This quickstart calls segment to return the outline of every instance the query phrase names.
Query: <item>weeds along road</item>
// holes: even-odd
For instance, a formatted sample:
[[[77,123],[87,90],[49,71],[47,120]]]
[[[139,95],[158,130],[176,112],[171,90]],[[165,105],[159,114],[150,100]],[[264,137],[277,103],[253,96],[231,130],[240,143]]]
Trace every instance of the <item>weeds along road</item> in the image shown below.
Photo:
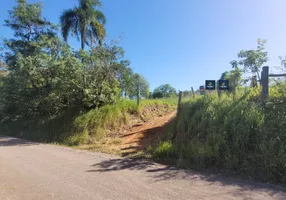
[[[286,194],[282,192],[276,187],[233,178],[225,178],[215,175],[206,175],[175,169],[161,165],[139,160],[115,157],[114,156],[77,150],[56,146],[33,143],[27,141],[5,137],[0,137],[0,200],[7,200],[89,200],[128,199],[132,200],[149,199],[160,199],[165,200],[172,199],[176,200],[185,199],[217,200],[232,199],[255,199],[259,200],[268,199],[286,199]]]

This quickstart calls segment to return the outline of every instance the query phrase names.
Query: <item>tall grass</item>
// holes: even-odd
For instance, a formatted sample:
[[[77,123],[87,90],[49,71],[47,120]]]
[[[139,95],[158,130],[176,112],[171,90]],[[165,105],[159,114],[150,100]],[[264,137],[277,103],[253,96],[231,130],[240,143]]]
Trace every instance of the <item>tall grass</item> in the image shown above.
[[[128,100],[124,99],[119,101],[114,104],[101,107],[85,113],[75,108],[71,108],[64,112],[52,118],[47,119],[45,118],[31,121],[27,120],[5,123],[7,124],[0,124],[1,134],[12,136],[21,137],[35,141],[48,142],[57,142],[69,145],[77,145],[92,142],[106,136],[106,134],[118,131],[128,124],[131,118],[133,119],[146,121],[156,117],[170,112],[176,108],[176,99],[145,100],[141,101],[139,106],[137,106],[136,101]]]
[[[146,121],[152,118],[171,111],[176,107],[176,101],[173,99],[163,99],[159,100],[142,100],[138,108],[136,101],[128,100],[123,100],[119,101],[115,104],[102,107],[98,109],[92,110],[78,117],[74,120],[75,134],[67,139],[68,144],[72,144],[82,135],[86,135],[83,137],[89,137],[96,140],[105,136],[108,132],[112,132],[121,130],[125,125],[129,123],[131,117],[139,119]],[[80,143],[84,143],[81,140]]]
[[[280,90],[285,90],[286,86],[271,87],[270,97],[267,103],[261,101],[260,96],[260,88],[248,90],[245,93],[241,91],[235,98],[224,94],[220,100],[216,94],[208,95],[191,100],[182,103],[175,128],[178,133],[177,139],[172,143],[162,143],[154,152],[155,156],[161,158],[168,155],[169,159],[176,160],[178,165],[183,166],[188,166],[197,169],[211,169],[230,170],[256,178],[265,181],[269,181],[285,183],[286,179],[286,112],[285,95],[281,94]]]

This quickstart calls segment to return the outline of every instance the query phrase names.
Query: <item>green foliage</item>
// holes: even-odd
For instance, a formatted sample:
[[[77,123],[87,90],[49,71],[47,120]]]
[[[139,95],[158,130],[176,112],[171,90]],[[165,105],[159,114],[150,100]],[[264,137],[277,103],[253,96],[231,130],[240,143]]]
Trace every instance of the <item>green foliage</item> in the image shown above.
[[[88,135],[96,139],[100,138],[110,131],[116,131],[120,130],[123,126],[127,124],[129,119],[131,115],[138,118],[148,118],[144,113],[146,109],[152,114],[156,115],[157,113],[152,112],[149,108],[156,110],[157,106],[161,111],[165,107],[167,107],[166,113],[167,112],[174,109],[175,105],[174,100],[170,99],[164,99],[160,100],[142,100],[138,107],[135,101],[129,100],[121,100],[113,104],[104,106],[97,109],[92,110],[76,118],[74,124],[76,128],[76,133],[88,133]]]
[[[280,71],[284,73],[286,72],[286,56],[282,57],[283,56],[279,56],[278,58],[280,62],[280,65],[278,66],[275,67]],[[285,76],[284,79],[285,81]]]
[[[142,76],[141,75],[137,73],[132,75],[132,81],[131,86],[128,93],[129,94],[128,96],[132,99],[136,98],[139,93],[140,97],[147,98],[149,97],[149,84],[147,80]]]
[[[172,87],[172,86],[168,84],[165,84],[160,86],[156,88],[155,89],[153,93],[152,92],[153,98],[166,98],[175,97],[177,95],[176,90],[176,89]]]
[[[264,104],[260,99],[260,88],[252,89],[245,92],[238,92],[235,100],[230,96],[224,95],[219,99],[216,94],[198,98],[192,99],[187,102],[183,101],[175,128],[178,133],[177,138],[172,145],[161,144],[157,149],[159,155],[164,156],[168,153],[170,148],[175,151],[173,160],[177,160],[180,166],[190,166],[197,169],[208,169],[213,168],[233,171],[266,181],[286,183],[286,159],[285,155],[286,151],[285,133],[286,125],[286,118],[285,93],[279,93],[286,90],[285,83],[271,88],[269,103]],[[166,149],[163,152],[159,149]]]
[[[142,100],[140,106],[138,107],[135,101],[125,99],[112,104],[103,106],[97,109],[94,109],[87,112],[82,112],[80,107],[70,107],[56,116],[48,118],[42,117],[32,120],[24,119],[15,121],[11,121],[1,124],[1,134],[12,136],[21,137],[31,140],[43,142],[57,142],[62,144],[71,145],[71,146],[95,142],[105,138],[107,134],[117,133],[119,131],[126,125],[128,125],[130,118],[138,120],[137,121],[151,119],[145,115],[146,109],[152,117],[157,117],[160,115],[165,114],[173,110],[176,106],[175,101],[171,99],[149,100]]]
[[[9,40],[4,38],[4,55],[2,55],[4,59],[10,70],[14,68],[15,61],[18,53],[26,57],[27,56],[34,55],[43,51],[42,47],[46,47],[57,43],[58,41],[56,35],[56,27],[51,23],[42,17],[42,5],[39,3],[33,4],[29,4],[24,0],[18,0],[18,5],[12,9],[14,10],[9,11],[9,18],[6,20],[4,25],[12,29],[14,33],[14,38]]]
[[[5,39],[3,44],[5,49],[3,56],[6,62],[8,73],[2,80],[1,99],[1,110],[6,118],[4,119],[15,120],[29,116],[32,118],[36,116],[45,115],[51,115],[60,112],[65,105],[64,100],[70,97],[73,98],[73,92],[69,92],[69,94],[62,95],[63,86],[72,91],[76,90],[76,87],[70,88],[73,78],[72,76],[76,76],[77,70],[79,66],[79,62],[73,57],[68,47],[61,43],[60,39],[56,36],[56,30],[54,25],[41,17],[41,4],[29,4],[23,0],[18,2],[18,6],[9,12],[10,16],[9,20],[6,20],[6,26],[11,27],[14,32],[15,38],[9,40]],[[71,76],[67,78],[68,75],[73,75]]]
[[[90,47],[88,51],[74,51],[57,36],[58,28],[42,16],[42,5],[38,3],[30,4],[23,0],[19,0],[17,5],[9,13],[9,19],[5,21],[5,25],[11,28],[14,33],[14,38],[3,40],[3,46],[2,57],[4,62],[0,61],[0,118],[1,134],[15,136],[43,142],[58,142],[70,145],[77,145],[89,142],[104,136],[110,131],[118,130],[127,123],[130,116],[146,120],[149,116],[145,113],[155,110],[154,115],[161,114],[174,108],[173,102],[169,100],[151,101],[143,100],[138,108],[135,101],[121,99],[123,93],[130,97],[135,97],[138,87],[142,97],[147,98],[149,94],[149,84],[140,74],[134,74],[129,66],[130,62],[124,59],[124,50],[116,45],[101,44],[105,36],[103,26],[105,19],[102,13],[94,9],[94,6],[100,6],[100,1],[94,0],[79,1],[79,7],[65,12],[62,17],[62,28],[64,39],[66,39],[70,31],[77,35],[81,34],[82,48],[86,42]],[[95,37],[101,45],[92,48]]]
[[[129,81],[126,77],[126,71],[130,71],[132,74],[132,70],[125,66],[126,61],[121,59],[124,55],[124,52],[121,47],[104,45],[89,49],[91,51],[80,51],[79,56],[82,61],[84,72],[83,78],[84,82],[83,88],[84,92],[84,96],[83,101],[87,108],[93,108],[103,106],[103,105],[112,103],[119,99],[122,92]]]
[[[121,94],[126,97],[130,95],[129,94],[134,85],[134,81],[133,77],[134,75],[133,70],[129,67],[130,63],[130,62],[126,60],[122,60],[118,63],[114,63],[113,66],[116,71],[117,71],[116,76],[120,84]]]
[[[167,141],[163,141],[165,142],[161,142],[158,146],[158,147],[153,150],[150,146],[149,151],[151,151],[155,159],[156,158],[166,159],[171,158],[175,158],[177,157],[177,153],[175,148],[173,144],[171,143],[173,142]]]
[[[134,114],[134,115],[138,114],[138,109],[135,102],[128,100],[121,100],[115,104],[103,106],[102,108],[92,110],[83,115],[79,116],[75,121],[75,125],[76,129],[80,132],[86,132],[91,136],[98,138],[105,134],[107,130],[113,130],[117,128],[122,128],[121,126],[127,123],[127,121],[129,114]]]
[[[9,27],[13,30],[15,31],[14,36],[17,38],[21,38],[21,42],[28,41],[32,41],[36,38],[43,34],[46,34],[50,28],[54,28],[51,23],[46,20],[42,17],[42,9],[43,7],[41,3],[29,4],[28,4],[26,0],[18,0],[18,6],[14,7],[12,11],[9,11],[9,19],[5,20],[5,26]]]
[[[83,144],[84,144],[89,140],[89,136],[87,131],[85,131],[83,132],[79,134],[79,133],[72,135],[65,140],[64,143],[65,144],[71,146],[77,146]]]
[[[163,98],[159,99],[147,99],[140,102],[140,106],[139,106],[140,108],[144,107],[148,105],[153,106],[151,105],[165,106],[176,107],[177,105],[177,103],[178,99],[176,98]]]
[[[231,64],[236,67],[241,64],[244,68],[244,72],[248,72],[249,71],[254,74],[257,75],[258,80],[260,81],[260,72],[263,65],[265,63],[269,60],[268,59],[267,55],[268,55],[267,51],[265,51],[265,48],[266,40],[258,39],[257,44],[257,49],[251,50],[241,50],[238,54],[239,61],[232,61]]]
[[[63,142],[74,133],[73,121],[77,116],[81,114],[80,107],[69,107],[68,109],[62,112],[55,116],[49,118],[45,117],[39,117],[36,119],[30,119],[28,118],[15,120],[11,121],[7,121],[1,124],[1,134],[6,135],[17,137],[22,137],[31,140],[41,142],[58,142],[62,143]],[[79,137],[82,135],[78,135]]]
[[[92,46],[97,40],[100,45],[102,44],[105,38],[106,34],[105,30],[104,25],[106,21],[104,14],[100,11],[94,8],[102,6],[99,0],[94,1],[90,0],[79,0],[79,7],[72,9],[65,10],[61,16],[60,20],[62,27],[62,36],[66,42],[70,32],[77,37],[78,40],[81,39],[81,48],[84,49],[85,45]]]
[[[229,80],[229,92],[233,93],[235,96],[236,92],[236,88],[242,85],[242,73],[243,73],[241,69],[237,67],[233,62],[232,64],[234,69],[229,71],[224,72],[221,77],[221,80]]]
[[[40,117],[52,118],[64,112],[71,107],[77,106],[84,111],[114,103],[120,99],[121,95],[124,91],[130,91],[130,87],[135,84],[134,74],[129,66],[129,61],[123,59],[124,55],[124,51],[120,46],[106,44],[96,47],[92,47],[87,51],[82,50],[78,51],[72,51],[70,47],[57,36],[57,28],[42,16],[42,5],[37,3],[33,4],[29,4],[24,0],[19,0],[18,5],[9,12],[9,20],[6,20],[6,26],[10,27],[14,32],[14,38],[3,40],[3,50],[2,55],[5,62],[1,64],[0,92],[1,92],[0,104],[1,114],[0,122],[20,120],[22,119],[35,120]],[[87,12],[96,12],[93,8],[94,5],[99,5],[99,1],[80,1],[80,9],[84,9]]]
[[[190,89],[190,91],[186,90],[184,91],[183,92],[183,97],[189,97],[193,96],[193,93]]]

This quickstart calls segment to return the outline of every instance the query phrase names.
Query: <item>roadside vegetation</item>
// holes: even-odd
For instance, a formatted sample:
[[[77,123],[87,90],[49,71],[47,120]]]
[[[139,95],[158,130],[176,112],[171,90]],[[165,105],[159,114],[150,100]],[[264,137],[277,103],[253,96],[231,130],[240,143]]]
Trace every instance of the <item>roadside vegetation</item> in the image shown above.
[[[17,0],[15,6],[9,12],[9,18],[3,23],[13,31],[14,37],[4,39],[1,44],[0,75],[0,124],[1,134],[25,138],[37,141],[50,142],[56,142],[69,145],[78,145],[96,142],[108,134],[112,134],[128,124],[130,120],[149,120],[161,113],[170,112],[175,108],[176,101],[167,98],[176,97],[176,91],[169,85],[159,91],[164,93],[152,101],[153,96],[150,92],[148,81],[141,75],[132,70],[130,61],[124,58],[124,50],[119,45],[119,41],[109,43],[105,40],[106,36],[105,24],[107,20],[101,10],[101,2],[92,0],[79,0],[77,8],[64,10],[59,18],[60,26],[52,23],[42,15],[43,5],[39,3],[29,3],[25,0]],[[75,37],[81,42],[81,48],[75,50],[67,44],[69,37]],[[139,106],[136,99],[141,100]]]
[[[29,121],[25,119],[1,124],[1,134],[18,137],[23,137],[31,140],[45,142],[55,142],[71,146],[74,146],[86,144],[92,144],[104,141],[108,138],[118,139],[119,133],[125,129],[127,129],[138,123],[142,123],[171,112],[176,108],[176,99],[146,100],[142,100],[138,107],[136,101],[124,99],[126,100],[120,100],[113,104],[103,106],[98,109],[93,109],[86,112],[81,111],[76,107],[71,108],[53,118],[39,118],[36,120]]]
[[[204,95],[196,95],[195,97],[181,103],[179,112],[171,130],[163,135],[161,139],[161,143],[157,146],[148,148],[155,159],[180,166],[199,170],[228,171],[244,175],[248,178],[258,179],[267,182],[286,183],[286,90],[286,84],[285,79],[272,79],[270,82],[270,94],[267,100],[262,99],[259,74],[261,67],[267,60],[267,53],[264,49],[265,41],[259,40],[257,50],[242,51],[238,54],[239,58],[243,57],[242,61],[232,61],[233,70],[223,73],[221,79],[225,79],[230,80],[230,90],[226,92],[208,92]],[[253,77],[242,77],[249,70],[253,73]],[[249,85],[242,85],[250,81]]]
[[[145,122],[174,111],[177,106],[177,90],[168,84],[163,84],[150,93],[148,80],[132,70],[130,61],[124,58],[124,49],[116,42],[107,42],[105,26],[107,19],[101,11],[101,3],[97,0],[80,0],[76,8],[64,10],[59,19],[60,25],[55,25],[42,16],[43,5],[39,3],[29,3],[25,0],[16,0],[16,6],[9,11],[9,18],[3,23],[13,31],[13,37],[4,39],[1,44],[0,65],[0,133],[5,135],[19,137],[41,142],[58,143],[73,146],[86,145],[88,149],[102,149],[106,152],[113,152],[106,147],[121,144],[118,134],[134,125]],[[176,119],[172,120],[168,130],[161,137],[161,142],[157,145],[151,144],[148,150],[155,159],[194,169],[206,169],[230,171],[265,181],[286,183],[286,79],[271,79],[269,99],[261,99],[261,68],[267,61],[266,40],[258,39],[256,49],[239,51],[237,59],[230,62],[232,69],[221,74],[220,80],[229,80],[229,91],[212,91],[200,96],[200,91],[183,91],[183,97]],[[72,49],[68,43],[69,37],[76,37],[81,43],[81,49]],[[286,60],[280,56],[281,63],[279,70],[286,72]]]

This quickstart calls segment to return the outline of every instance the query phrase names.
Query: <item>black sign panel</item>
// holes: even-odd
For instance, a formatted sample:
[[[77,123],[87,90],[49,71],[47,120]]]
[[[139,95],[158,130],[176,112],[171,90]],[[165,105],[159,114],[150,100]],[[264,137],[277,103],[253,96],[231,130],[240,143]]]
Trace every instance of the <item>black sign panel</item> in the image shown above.
[[[219,80],[219,89],[222,90],[229,90],[229,81],[227,80]]]
[[[200,94],[203,95],[205,94],[205,90],[204,86],[200,86]]]
[[[214,80],[206,80],[206,90],[215,90],[216,81]]]

